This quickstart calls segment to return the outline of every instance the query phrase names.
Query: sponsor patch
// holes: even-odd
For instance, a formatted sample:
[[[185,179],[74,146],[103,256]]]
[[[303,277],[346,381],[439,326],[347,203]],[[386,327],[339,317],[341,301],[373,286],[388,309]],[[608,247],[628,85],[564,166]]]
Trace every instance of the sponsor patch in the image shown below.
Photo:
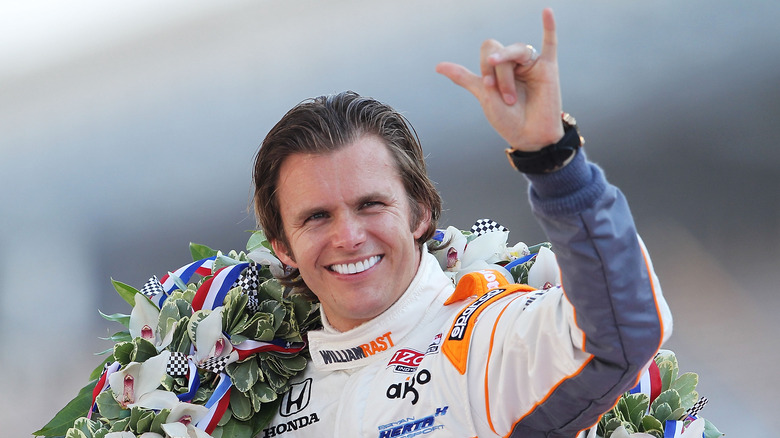
[[[311,396],[312,378],[308,378],[303,381],[298,383],[292,384],[289,390],[282,395],[279,412],[282,417],[288,417],[296,414],[302,411],[308,406]]]
[[[444,429],[443,424],[437,424],[437,418],[447,414],[448,406],[436,408],[434,414],[418,419],[411,417],[390,423],[379,427],[379,433],[378,438],[393,438],[398,437],[411,438],[419,435],[428,434],[436,430]]]
[[[312,414],[299,417],[280,424],[273,425],[267,428],[263,429],[264,434],[263,438],[272,438],[283,434],[289,432],[304,428],[320,421],[316,413],[312,413]]]
[[[318,350],[323,360],[324,364],[349,362],[365,358],[386,350],[394,345],[390,331],[373,340],[355,347],[342,350]]]
[[[422,386],[428,384],[432,378],[431,374],[427,369],[423,369],[412,376],[406,378],[405,382],[396,383],[389,386],[386,392],[387,399],[407,399],[408,396],[413,406],[419,401],[419,393],[418,389]]]
[[[485,290],[489,280],[484,271],[467,274],[464,279],[468,276],[474,274],[471,284],[480,286],[472,296],[476,294],[477,298],[465,307],[457,316],[442,346],[442,351],[461,374],[465,374],[472,333],[481,312],[491,304],[509,295],[517,293],[527,293],[536,289],[520,284],[507,284],[500,288]],[[461,291],[460,296],[464,296],[467,292]]]
[[[395,372],[408,373],[414,373],[425,356],[426,355],[415,350],[405,348],[403,349],[399,349],[393,356],[388,364],[388,367],[394,367]]]

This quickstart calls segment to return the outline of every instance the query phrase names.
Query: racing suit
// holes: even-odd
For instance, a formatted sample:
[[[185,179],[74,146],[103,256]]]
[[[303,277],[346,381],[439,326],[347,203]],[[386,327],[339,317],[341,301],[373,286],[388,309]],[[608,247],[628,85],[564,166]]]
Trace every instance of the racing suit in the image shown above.
[[[457,291],[431,254],[423,254],[417,274],[403,296],[380,316],[347,332],[339,332],[328,325],[308,335],[312,361],[282,398],[278,414],[258,437],[364,437],[385,438],[427,435],[435,437],[572,437],[596,423],[600,415],[612,407],[620,395],[636,384],[638,375],[671,332],[671,317],[641,240],[637,236],[627,204],[619,190],[607,183],[602,172],[580,152],[571,163],[555,173],[529,176],[532,208],[553,246],[562,273],[562,286],[540,291],[502,284],[497,288],[489,271],[471,285],[474,291]]]

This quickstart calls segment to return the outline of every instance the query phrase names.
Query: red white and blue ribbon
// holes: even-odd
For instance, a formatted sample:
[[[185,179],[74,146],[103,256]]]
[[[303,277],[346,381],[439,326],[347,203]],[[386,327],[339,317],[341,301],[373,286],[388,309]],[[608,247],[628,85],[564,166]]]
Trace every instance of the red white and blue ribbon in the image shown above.
[[[664,438],[677,438],[681,436],[683,431],[683,427],[684,425],[683,421],[669,420],[665,422],[664,431]]]
[[[213,309],[223,304],[225,297],[235,282],[240,276],[242,272],[250,263],[241,263],[239,264],[225,267],[216,272],[214,276],[205,281],[198,289],[192,303],[193,312],[203,309]]]
[[[271,351],[281,353],[292,354],[300,352],[305,346],[305,342],[291,342],[275,339],[275,340],[268,342],[249,340],[244,341],[232,347],[238,352],[239,358],[238,360],[242,360],[255,353]]]
[[[177,394],[177,398],[181,401],[188,402],[192,400],[200,386],[200,378],[198,373],[197,368],[192,357],[188,357],[188,364],[189,368],[188,375],[188,392],[183,394]]]
[[[213,432],[229,405],[232,382],[227,374],[221,373],[219,376],[220,380],[212,395],[204,406],[209,409],[208,414],[195,425],[210,434]]]
[[[638,384],[634,388],[629,391],[631,394],[640,393],[646,394],[650,399],[650,404],[660,395],[662,388],[662,383],[660,375],[660,371],[656,362],[652,360],[647,370],[644,371],[640,377]]]
[[[116,361],[111,364],[106,366],[101,375],[93,390],[92,398],[92,402],[90,406],[90,410],[87,415],[87,418],[90,419],[93,411],[96,409],[96,399],[99,394],[109,387],[108,379],[110,375],[119,370],[120,366],[121,366],[119,362]]]
[[[205,277],[212,274],[213,263],[216,257],[210,257],[196,261],[182,267],[162,277],[161,283],[165,291],[169,293],[178,288],[175,281],[175,278],[181,279],[186,285],[194,274],[198,274]]]

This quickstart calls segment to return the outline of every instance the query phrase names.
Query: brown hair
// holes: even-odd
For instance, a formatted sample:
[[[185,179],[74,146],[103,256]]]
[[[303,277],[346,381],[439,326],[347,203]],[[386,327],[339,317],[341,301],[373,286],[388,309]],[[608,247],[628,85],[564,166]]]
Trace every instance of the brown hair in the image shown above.
[[[263,141],[255,158],[253,175],[254,191],[253,200],[257,223],[264,231],[269,240],[276,240],[289,248],[289,243],[285,234],[276,193],[280,169],[285,159],[295,153],[322,154],[332,152],[352,143],[365,135],[374,135],[383,140],[395,162],[408,197],[411,211],[411,230],[423,219],[426,210],[430,212],[431,220],[428,229],[417,241],[421,245],[433,236],[441,211],[441,198],[427,174],[423,153],[416,132],[404,117],[388,105],[350,91],[337,94],[322,96],[306,100],[295,106],[272,128]],[[296,271],[286,278],[291,279],[299,275]]]

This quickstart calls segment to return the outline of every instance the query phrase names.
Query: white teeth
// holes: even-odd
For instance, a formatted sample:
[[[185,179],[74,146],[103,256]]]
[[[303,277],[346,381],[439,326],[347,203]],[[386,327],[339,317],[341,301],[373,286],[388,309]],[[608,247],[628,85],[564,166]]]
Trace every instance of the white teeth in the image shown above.
[[[354,263],[344,264],[335,264],[330,266],[330,269],[340,274],[354,274],[362,272],[370,268],[376,264],[380,260],[380,256],[373,256],[365,260]]]

